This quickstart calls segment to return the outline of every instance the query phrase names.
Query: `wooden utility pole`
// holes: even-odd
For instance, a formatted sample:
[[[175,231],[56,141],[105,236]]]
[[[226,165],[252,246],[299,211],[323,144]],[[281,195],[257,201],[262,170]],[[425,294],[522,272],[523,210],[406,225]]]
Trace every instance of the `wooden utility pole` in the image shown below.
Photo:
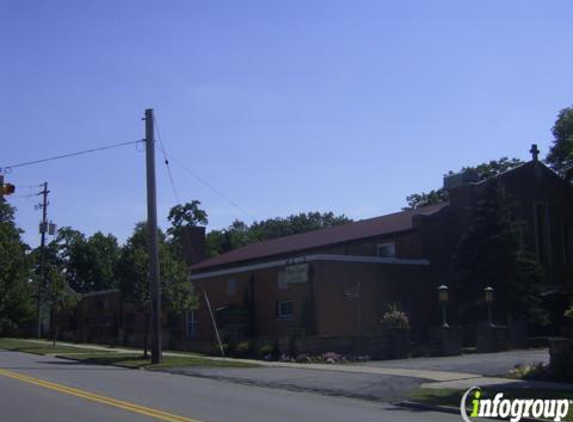
[[[47,199],[49,191],[48,190],[48,183],[44,181],[42,191],[37,194],[43,196],[41,207],[42,207],[42,221],[40,224],[41,241],[40,248],[40,271],[37,289],[37,338],[41,338],[42,334],[42,299],[46,285],[45,256],[45,242],[46,232],[48,231],[47,214],[47,209],[48,203]]]
[[[153,109],[145,109],[146,155],[147,189],[147,200],[148,218],[147,225],[149,240],[149,256],[150,266],[149,281],[152,304],[152,336],[151,359],[153,364],[161,363],[162,359],[161,322],[161,298],[160,275],[158,243],[156,192],[155,157],[154,122]]]

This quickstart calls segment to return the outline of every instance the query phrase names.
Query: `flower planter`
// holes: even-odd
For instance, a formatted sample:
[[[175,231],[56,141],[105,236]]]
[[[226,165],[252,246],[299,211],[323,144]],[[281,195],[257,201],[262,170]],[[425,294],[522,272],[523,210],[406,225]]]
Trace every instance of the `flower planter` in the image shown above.
[[[388,336],[391,346],[390,347],[390,359],[401,359],[408,358],[410,353],[410,329],[402,328],[391,328],[387,330]]]

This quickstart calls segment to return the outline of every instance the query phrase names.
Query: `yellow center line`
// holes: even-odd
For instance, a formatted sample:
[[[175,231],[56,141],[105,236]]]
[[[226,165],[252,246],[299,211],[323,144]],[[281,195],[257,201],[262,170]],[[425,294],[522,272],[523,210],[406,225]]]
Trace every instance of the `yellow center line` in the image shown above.
[[[165,412],[152,408],[139,405],[86,391],[47,381],[32,377],[8,370],[0,369],[0,375],[63,393],[71,395],[92,401],[119,408],[161,420],[172,422],[204,422],[198,420],[189,418],[182,416]]]

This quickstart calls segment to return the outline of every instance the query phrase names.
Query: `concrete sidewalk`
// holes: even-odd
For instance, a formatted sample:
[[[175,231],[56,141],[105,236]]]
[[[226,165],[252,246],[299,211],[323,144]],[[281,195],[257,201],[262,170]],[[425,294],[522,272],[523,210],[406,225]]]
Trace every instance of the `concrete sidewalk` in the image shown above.
[[[341,372],[347,373],[394,376],[406,377],[436,381],[452,381],[480,377],[480,375],[470,373],[415,369],[385,367],[372,365],[351,363],[345,364],[310,364],[244,359],[215,357],[186,353],[166,351],[162,353],[166,356],[200,356],[207,359],[218,361],[231,359],[235,362],[242,362],[256,365],[264,367],[286,368]],[[92,345],[85,345],[63,342],[59,342],[59,344],[85,350],[100,351],[123,353],[141,353],[142,349],[130,349]],[[51,342],[42,340],[26,340],[42,344],[51,344]]]

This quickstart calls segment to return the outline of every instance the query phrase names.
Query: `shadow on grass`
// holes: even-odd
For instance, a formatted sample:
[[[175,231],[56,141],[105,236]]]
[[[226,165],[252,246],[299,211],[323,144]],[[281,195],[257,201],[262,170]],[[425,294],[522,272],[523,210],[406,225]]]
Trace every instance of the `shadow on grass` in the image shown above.
[[[465,391],[449,389],[438,389],[434,390],[430,389],[421,389],[412,393],[411,399],[418,402],[441,406],[452,406],[459,405],[461,401],[461,398],[465,392]]]
[[[152,365],[150,358],[146,358],[142,355],[127,355],[111,354],[108,356],[84,356],[86,357],[78,356],[74,357],[66,356],[55,356],[64,359],[69,359],[76,364],[99,365],[108,365],[132,368],[143,368]]]

